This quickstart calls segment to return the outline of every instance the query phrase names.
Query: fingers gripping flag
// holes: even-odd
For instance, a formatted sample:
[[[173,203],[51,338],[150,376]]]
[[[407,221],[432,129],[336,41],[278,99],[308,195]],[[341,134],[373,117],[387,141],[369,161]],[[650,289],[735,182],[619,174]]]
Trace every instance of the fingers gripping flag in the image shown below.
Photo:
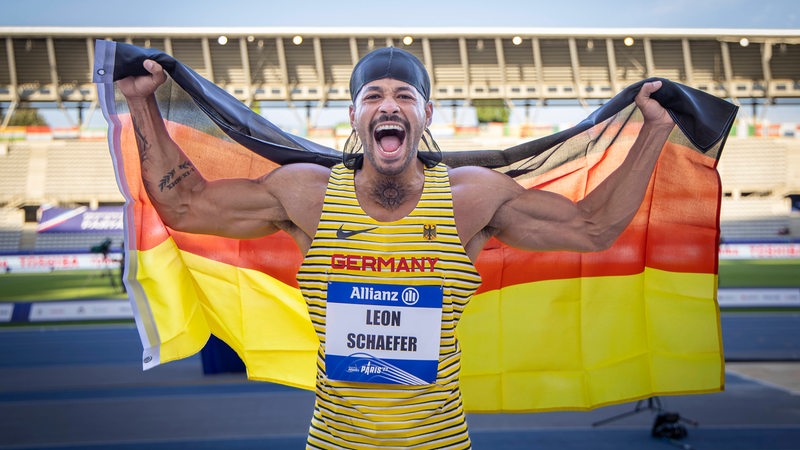
[[[461,380],[466,408],[471,411],[534,411],[589,408],[659,395],[712,392],[722,389],[724,372],[717,301],[717,253],[721,188],[716,166],[738,108],[728,102],[664,79],[664,86],[652,96],[667,108],[677,125],[663,150],[646,195],[634,219],[610,250],[595,253],[523,252],[491,240],[476,261],[484,282],[457,327],[463,350]],[[126,232],[127,282],[143,346],[145,368],[194,354],[202,348],[211,333],[226,341],[244,360],[249,377],[313,390],[318,343],[294,277],[303,257],[288,235],[281,232],[261,239],[237,240],[176,232],[162,223],[142,187],[137,149],[124,99],[114,91],[114,80],[143,73],[142,61],[156,59],[172,79],[158,90],[158,100],[169,131],[206,178],[258,177],[285,163],[308,162],[330,166],[342,160],[340,152],[283,131],[164,52],[101,40],[96,47],[95,80],[109,127],[109,141],[120,188],[126,199]],[[644,120],[633,102],[642,82],[627,88],[574,127],[509,149],[444,152],[444,162],[452,167],[476,164],[506,173],[526,188],[550,190],[579,201],[622,162]]]

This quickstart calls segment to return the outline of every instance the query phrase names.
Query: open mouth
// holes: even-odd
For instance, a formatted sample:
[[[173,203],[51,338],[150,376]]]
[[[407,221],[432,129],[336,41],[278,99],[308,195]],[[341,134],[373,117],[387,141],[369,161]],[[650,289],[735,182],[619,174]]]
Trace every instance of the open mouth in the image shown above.
[[[387,153],[393,153],[403,144],[406,134],[405,130],[401,126],[392,124],[387,124],[383,125],[380,125],[375,128],[374,135],[375,141],[378,142],[382,150]]]

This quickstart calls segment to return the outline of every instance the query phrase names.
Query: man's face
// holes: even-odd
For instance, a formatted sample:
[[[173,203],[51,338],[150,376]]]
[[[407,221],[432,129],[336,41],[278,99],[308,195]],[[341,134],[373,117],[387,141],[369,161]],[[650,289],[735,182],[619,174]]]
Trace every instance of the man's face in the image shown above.
[[[432,103],[426,102],[421,94],[412,86],[404,82],[388,78],[373,81],[363,86],[350,109],[351,124],[358,134],[363,144],[367,161],[380,173],[386,175],[398,175],[416,159],[418,145],[425,128],[430,125],[432,114]]]

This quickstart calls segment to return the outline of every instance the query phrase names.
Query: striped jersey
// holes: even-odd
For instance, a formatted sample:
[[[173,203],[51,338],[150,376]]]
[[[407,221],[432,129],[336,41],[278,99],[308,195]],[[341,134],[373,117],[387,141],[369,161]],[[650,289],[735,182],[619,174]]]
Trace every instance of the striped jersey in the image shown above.
[[[366,215],[356,197],[353,171],[339,165],[332,168],[318,229],[297,276],[314,327],[320,341],[317,363],[316,400],[306,448],[318,449],[433,448],[471,448],[458,381],[461,355],[455,330],[464,308],[480,284],[480,277],[461,244],[455,225],[448,169],[442,164],[425,169],[424,189],[417,206],[408,216],[394,222],[379,222]]]

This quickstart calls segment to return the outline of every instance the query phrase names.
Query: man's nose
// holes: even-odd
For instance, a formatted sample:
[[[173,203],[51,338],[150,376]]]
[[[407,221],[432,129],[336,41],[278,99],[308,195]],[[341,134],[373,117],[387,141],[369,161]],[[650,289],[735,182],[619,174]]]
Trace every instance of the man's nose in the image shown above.
[[[380,112],[389,114],[399,112],[399,106],[395,99],[387,98],[383,100],[380,106]]]

